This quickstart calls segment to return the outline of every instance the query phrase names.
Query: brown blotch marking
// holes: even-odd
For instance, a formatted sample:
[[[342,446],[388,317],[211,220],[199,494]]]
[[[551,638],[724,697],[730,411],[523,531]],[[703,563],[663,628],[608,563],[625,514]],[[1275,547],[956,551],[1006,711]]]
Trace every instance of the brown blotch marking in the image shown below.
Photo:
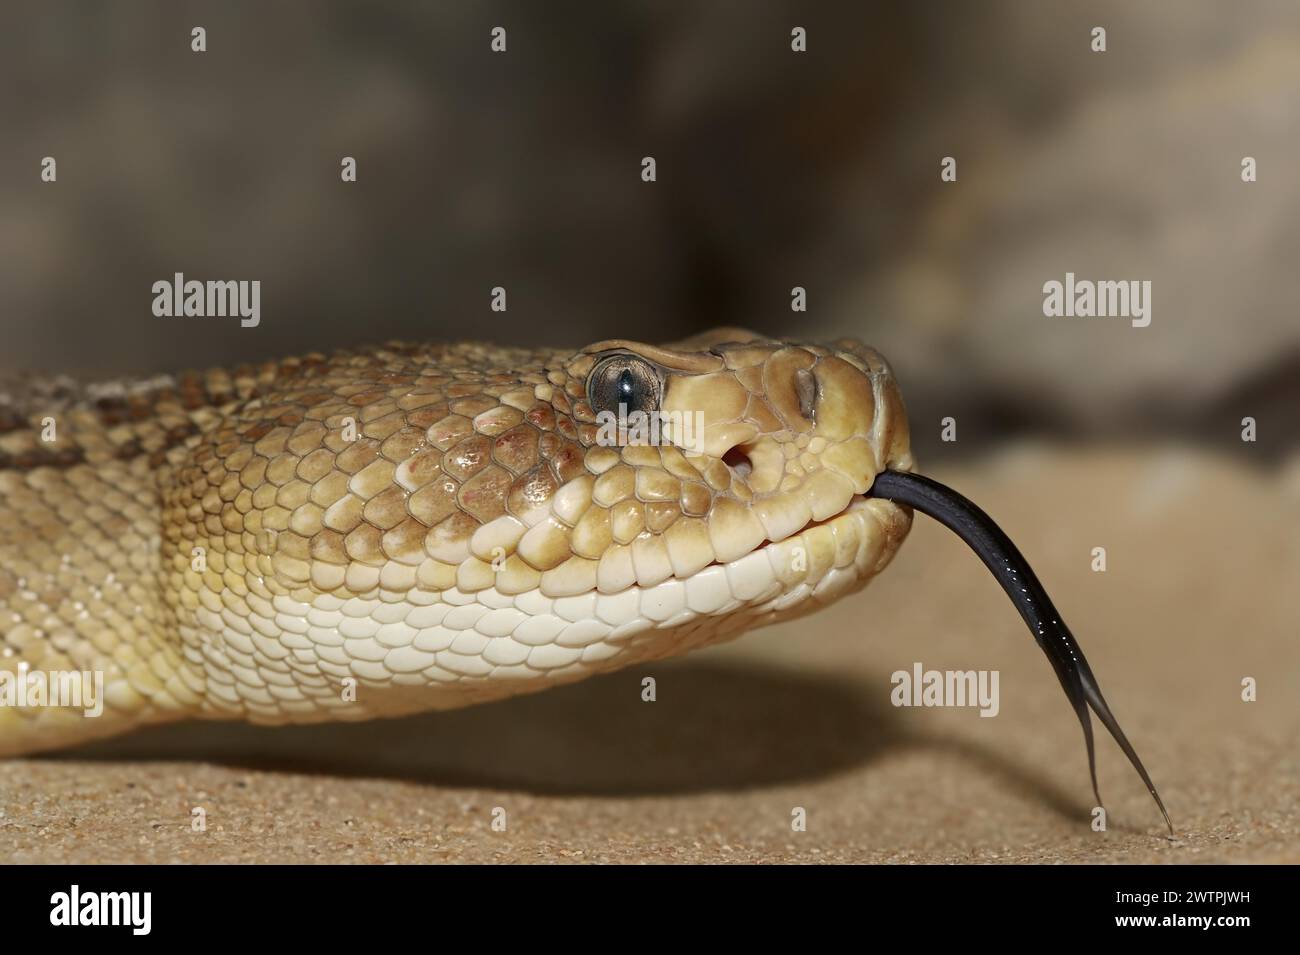
[[[443,455],[441,466],[443,471],[457,480],[465,481],[488,465],[491,459],[492,439],[482,435],[475,435],[464,440]]]
[[[562,483],[566,483],[586,473],[585,462],[585,453],[581,446],[575,443],[565,443],[547,457]]]
[[[493,459],[517,475],[523,473],[538,462],[539,456],[540,435],[535,427],[525,424],[521,424],[505,432],[496,439],[493,446]]]

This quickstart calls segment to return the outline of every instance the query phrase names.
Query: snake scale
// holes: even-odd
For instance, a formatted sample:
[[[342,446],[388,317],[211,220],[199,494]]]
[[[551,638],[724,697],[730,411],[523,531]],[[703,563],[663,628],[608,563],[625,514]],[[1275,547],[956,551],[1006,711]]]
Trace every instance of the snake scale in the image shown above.
[[[14,679],[35,672],[92,671],[103,675],[103,715],[44,705],[0,706],[0,755],[30,754],[179,718],[215,718],[278,724],[389,717],[487,702],[678,654],[812,611],[861,588],[887,565],[907,535],[914,507],[946,523],[975,549],[1012,597],[1051,662],[1082,723],[1092,766],[1091,705],[1160,800],[1106,705],[1079,648],[1019,552],[979,509],[949,489],[914,474],[907,420],[897,382],[879,353],[854,341],[802,345],[728,327],[664,347],[616,339],[575,350],[399,343],[128,383],[21,382],[0,389],[0,667]],[[626,430],[629,410],[666,421],[657,441],[638,440]],[[620,412],[613,439],[600,414]]]

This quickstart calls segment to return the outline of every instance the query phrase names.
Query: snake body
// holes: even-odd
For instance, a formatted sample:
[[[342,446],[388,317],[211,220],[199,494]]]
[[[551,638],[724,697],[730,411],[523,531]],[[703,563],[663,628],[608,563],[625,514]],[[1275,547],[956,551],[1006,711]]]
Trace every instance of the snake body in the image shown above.
[[[726,328],[670,347],[610,340],[576,350],[396,344],[107,386],[26,383],[0,395],[0,666],[15,678],[35,672],[90,671],[103,674],[103,715],[38,705],[0,707],[0,755],[62,747],[157,722],[189,718],[242,719],[265,724],[368,719],[491,701],[682,653],[812,610],[861,587],[887,564],[910,529],[911,508],[866,493],[881,471],[911,469],[907,424],[897,384],[882,357],[859,343],[799,344]],[[658,411],[703,423],[692,447],[676,441],[670,427],[658,443],[604,440],[591,387],[598,372],[624,389],[650,388]]]

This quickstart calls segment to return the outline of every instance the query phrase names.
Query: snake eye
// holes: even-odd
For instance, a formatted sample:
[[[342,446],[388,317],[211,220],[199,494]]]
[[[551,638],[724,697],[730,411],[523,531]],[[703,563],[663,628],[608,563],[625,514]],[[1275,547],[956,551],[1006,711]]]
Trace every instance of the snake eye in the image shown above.
[[[594,413],[608,412],[618,415],[637,411],[648,413],[658,409],[661,387],[659,375],[651,363],[635,355],[619,354],[603,358],[593,369],[587,379],[587,397]]]

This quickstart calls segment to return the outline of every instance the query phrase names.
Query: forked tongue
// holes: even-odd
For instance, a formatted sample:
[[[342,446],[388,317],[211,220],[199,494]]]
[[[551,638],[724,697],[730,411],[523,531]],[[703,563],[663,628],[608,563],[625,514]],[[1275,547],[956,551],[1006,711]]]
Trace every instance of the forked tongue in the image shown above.
[[[1025,558],[995,522],[975,504],[947,486],[914,473],[886,470],[878,474],[867,496],[887,499],[925,513],[955,532],[983,561],[1011,599],[1051,663],[1082,726],[1087,749],[1092,786],[1098,805],[1102,805],[1097,785],[1093,734],[1089,713],[1089,705],[1129,759],[1161,811],[1171,835],[1174,831],[1164,804],[1141,761],[1108,707],[1084,654]]]

